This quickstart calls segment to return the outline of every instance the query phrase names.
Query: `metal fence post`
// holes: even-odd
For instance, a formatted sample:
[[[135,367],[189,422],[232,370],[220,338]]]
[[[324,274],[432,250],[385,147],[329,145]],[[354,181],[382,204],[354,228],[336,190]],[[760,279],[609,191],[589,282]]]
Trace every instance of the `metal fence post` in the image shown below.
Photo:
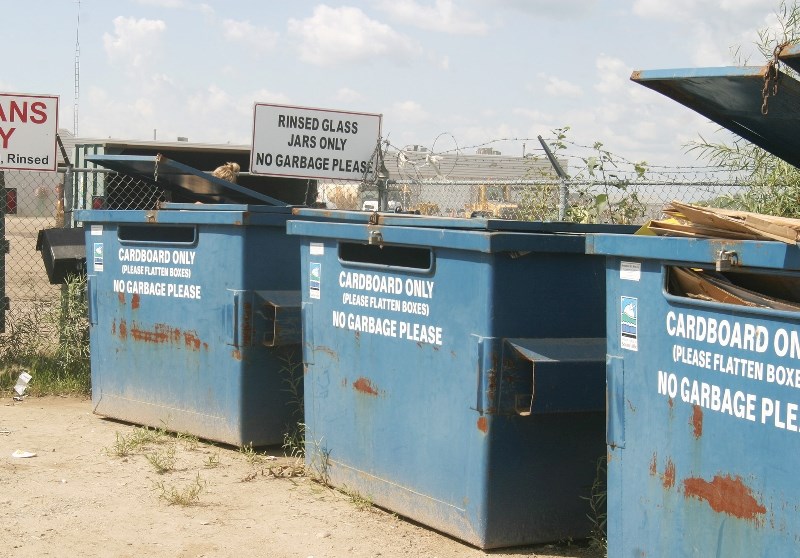
[[[65,227],[71,227],[75,225],[72,218],[74,208],[73,202],[77,188],[77,184],[72,183],[75,179],[74,166],[68,165],[64,174],[63,186],[65,221]]]
[[[560,181],[559,191],[558,214],[558,219],[562,221],[566,220],[566,216],[568,193],[568,189],[567,180],[562,178]]]
[[[0,170],[0,333],[5,333],[5,315],[9,305],[9,301],[5,289],[6,267],[6,254],[9,249],[9,244],[5,235],[5,216],[7,212],[7,195],[5,185],[5,175],[4,171]]]

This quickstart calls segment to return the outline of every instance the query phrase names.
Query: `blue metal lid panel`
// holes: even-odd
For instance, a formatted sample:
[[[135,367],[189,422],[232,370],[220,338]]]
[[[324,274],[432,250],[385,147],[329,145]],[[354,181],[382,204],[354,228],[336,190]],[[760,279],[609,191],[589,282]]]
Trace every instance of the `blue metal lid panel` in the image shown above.
[[[656,91],[688,107],[760,147],[796,166],[800,166],[800,129],[797,124],[800,117],[800,83],[787,74],[779,72],[779,89],[777,94],[768,98],[767,115],[762,114],[764,79],[767,71],[765,67],[725,67],[634,71],[631,80]]]
[[[731,260],[734,267],[785,270],[800,270],[800,248],[780,242],[768,241],[739,241],[727,239],[697,239],[628,235],[598,235],[587,235],[586,246],[587,253],[614,256],[620,256],[685,264],[716,264],[721,257]]]

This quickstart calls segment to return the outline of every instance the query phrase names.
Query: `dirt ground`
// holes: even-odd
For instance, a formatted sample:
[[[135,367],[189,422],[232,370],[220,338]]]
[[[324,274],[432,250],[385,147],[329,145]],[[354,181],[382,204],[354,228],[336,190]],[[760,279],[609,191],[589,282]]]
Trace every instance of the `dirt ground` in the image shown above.
[[[18,403],[5,394],[0,402],[0,555],[14,557],[72,556],[123,557],[232,557],[261,556],[274,558],[385,557],[473,558],[482,556],[515,557],[519,556],[594,558],[592,553],[578,545],[568,543],[483,552],[304,477],[274,478],[269,471],[291,463],[278,449],[274,460],[225,447],[168,436],[146,445],[127,456],[119,456],[120,440],[132,440],[137,427],[92,415],[90,400],[66,397],[28,397]],[[197,486],[202,487],[197,500],[191,506],[171,502]],[[153,463],[168,459],[173,451],[174,468],[160,475]],[[34,457],[13,457],[16,451],[35,453]]]

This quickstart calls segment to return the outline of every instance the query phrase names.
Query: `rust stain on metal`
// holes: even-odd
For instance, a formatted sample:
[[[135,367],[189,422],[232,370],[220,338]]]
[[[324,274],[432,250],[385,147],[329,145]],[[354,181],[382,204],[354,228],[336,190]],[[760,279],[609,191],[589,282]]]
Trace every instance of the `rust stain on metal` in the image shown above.
[[[649,471],[651,476],[655,476],[657,473],[657,457],[655,453],[654,453],[650,463]]]
[[[361,376],[360,378],[353,383],[353,387],[355,390],[368,395],[377,396],[378,392],[373,386],[370,380]]]
[[[314,351],[322,352],[328,355],[334,360],[338,361],[339,359],[338,353],[329,347],[320,345],[314,346]]]
[[[197,336],[195,332],[184,332],[183,335],[186,346],[195,350],[199,350],[202,344],[201,340]]]
[[[692,417],[690,423],[692,424],[694,437],[698,439],[702,436],[703,424],[703,413],[702,409],[699,405],[695,404],[693,407],[693,412]]]
[[[641,72],[640,70],[635,70],[631,75],[630,79],[636,81],[634,80],[638,80],[640,78]]]
[[[197,336],[196,332],[190,331],[184,332],[178,328],[175,328],[166,324],[155,324],[153,330],[145,330],[135,324],[131,328],[130,333],[132,338],[136,341],[157,344],[161,344],[170,343],[177,344],[182,341],[187,348],[194,350],[207,349],[208,345],[200,340]],[[120,336],[122,337],[123,322],[120,323]]]
[[[125,340],[127,339],[127,325],[125,320],[120,320],[119,327],[119,335],[120,339]]]
[[[668,405],[671,410],[674,406],[674,401],[672,397],[669,397],[668,400]]]
[[[138,294],[133,294],[131,302],[131,308],[135,310],[139,308],[140,304],[140,295]]]
[[[112,336],[115,336],[116,334],[116,320],[115,318],[112,322],[111,330]]]
[[[125,300],[125,295],[123,292],[119,292],[118,295],[118,300],[120,304],[124,305],[126,301]]]
[[[663,477],[663,484],[664,488],[669,489],[675,486],[676,473],[675,464],[670,460],[672,459],[667,459],[667,461]]]
[[[486,433],[488,432],[488,423],[487,418],[483,416],[478,418],[477,423],[477,427],[481,432]]]
[[[250,346],[252,343],[252,304],[247,302],[243,306],[243,331],[243,342],[245,346]]]
[[[180,332],[177,328],[173,328],[164,324],[156,324],[153,331],[142,329],[135,325],[132,326],[131,331],[131,335],[134,340],[157,344],[166,343],[175,337],[180,337]]]
[[[750,488],[746,486],[739,476],[732,477],[728,475],[723,476],[717,475],[710,482],[700,478],[688,478],[683,481],[685,498],[693,497],[707,502],[714,511],[742,519],[757,522],[764,520],[758,516],[766,514],[766,508],[755,499]]]
[[[242,359],[241,351],[238,349],[233,349],[232,353],[232,357],[236,360],[239,361],[243,360]]]

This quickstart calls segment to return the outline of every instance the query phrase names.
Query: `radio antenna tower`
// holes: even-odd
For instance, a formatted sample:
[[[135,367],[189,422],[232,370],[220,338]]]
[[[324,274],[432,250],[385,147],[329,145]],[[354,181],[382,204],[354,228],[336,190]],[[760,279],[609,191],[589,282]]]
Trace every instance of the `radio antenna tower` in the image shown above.
[[[78,9],[77,13],[76,36],[74,67],[74,92],[73,115],[73,136],[78,137],[79,94],[80,82],[80,64],[79,60],[80,54],[79,33],[80,25],[80,0],[76,1]]]

